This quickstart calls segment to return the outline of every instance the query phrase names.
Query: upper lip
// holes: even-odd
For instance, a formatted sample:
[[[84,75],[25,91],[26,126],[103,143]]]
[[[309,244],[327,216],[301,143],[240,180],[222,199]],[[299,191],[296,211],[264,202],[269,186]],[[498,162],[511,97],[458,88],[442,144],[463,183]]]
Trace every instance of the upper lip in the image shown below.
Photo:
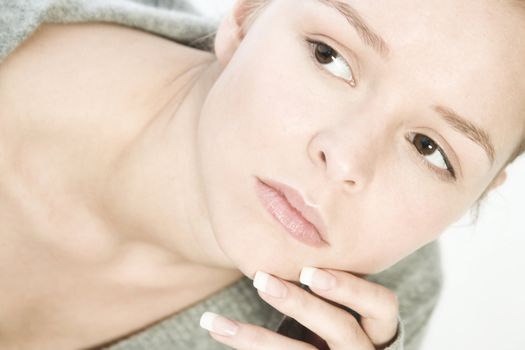
[[[286,199],[290,204],[293,207],[300,212],[304,219],[312,224],[320,234],[322,240],[326,242],[327,235],[326,226],[318,210],[315,208],[307,204],[300,193],[293,188],[287,185],[268,179],[258,179],[263,183],[273,188],[277,191],[284,195]]]

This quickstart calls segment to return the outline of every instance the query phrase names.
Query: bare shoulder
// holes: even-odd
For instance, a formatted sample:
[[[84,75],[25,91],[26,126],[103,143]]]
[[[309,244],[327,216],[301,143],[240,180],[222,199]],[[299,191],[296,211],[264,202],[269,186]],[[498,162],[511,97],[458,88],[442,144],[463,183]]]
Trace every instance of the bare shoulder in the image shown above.
[[[35,135],[45,135],[46,139],[56,139],[58,130],[60,135],[72,135],[80,130],[84,136],[89,132],[99,132],[102,127],[118,135],[129,135],[140,128],[168,101],[189,82],[184,80],[196,66],[215,59],[212,53],[195,49],[144,31],[114,24],[100,23],[78,24],[44,24],[0,64],[0,128],[4,137],[0,137],[0,169],[8,151],[21,143],[31,141]]]
[[[176,42],[141,30],[110,23],[73,23],[69,24],[43,24],[0,65],[1,74],[11,71],[18,67],[31,65],[37,67],[40,73],[44,73],[47,64],[55,63],[51,72],[58,73],[73,68],[83,68],[95,63],[99,69],[105,69],[109,67],[115,70],[119,68],[124,69],[133,64],[141,66],[147,70],[149,64],[169,64],[173,66],[179,66],[182,71],[184,66],[190,65],[196,61],[209,59],[214,54],[182,45]],[[83,73],[78,69],[75,73]]]
[[[93,114],[104,111],[106,115],[120,112],[122,108],[133,109],[141,108],[159,99],[159,90],[170,84],[197,62],[213,59],[212,53],[194,49],[143,31],[113,24],[93,23],[83,24],[44,24],[28,39],[17,48],[0,66],[0,113],[5,114],[8,109],[24,110],[19,117],[28,116],[39,118],[52,117],[45,113],[56,115],[58,109],[80,111],[85,107]],[[83,113],[79,113],[79,118],[84,118]]]

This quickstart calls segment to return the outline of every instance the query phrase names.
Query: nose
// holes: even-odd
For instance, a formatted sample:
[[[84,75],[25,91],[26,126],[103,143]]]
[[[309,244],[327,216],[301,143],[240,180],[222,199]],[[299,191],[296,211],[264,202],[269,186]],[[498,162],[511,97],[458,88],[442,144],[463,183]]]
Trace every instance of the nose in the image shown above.
[[[361,190],[366,187],[373,177],[375,164],[373,147],[369,139],[367,140],[366,134],[355,136],[356,132],[349,134],[348,129],[340,130],[331,129],[333,130],[324,130],[319,132],[313,136],[308,144],[308,155],[311,161],[324,172],[327,179],[329,181],[343,187],[345,191],[354,193]]]

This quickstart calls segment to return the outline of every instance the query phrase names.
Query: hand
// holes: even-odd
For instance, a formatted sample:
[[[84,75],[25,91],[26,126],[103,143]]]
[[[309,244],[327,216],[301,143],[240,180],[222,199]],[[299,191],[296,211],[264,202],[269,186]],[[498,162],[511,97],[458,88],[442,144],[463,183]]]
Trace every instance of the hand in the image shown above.
[[[308,286],[318,297],[309,293],[296,285],[263,272],[257,272],[253,282],[261,298],[281,312],[293,318],[323,339],[331,350],[351,349],[356,350],[372,350],[385,348],[395,338],[398,327],[398,301],[395,293],[383,286],[368,281],[343,271],[306,267],[301,272],[300,281]],[[258,326],[237,322],[212,313],[205,313],[201,319],[201,327],[210,330],[210,334],[215,340],[237,349],[262,349],[313,350],[317,348],[310,344],[289,338]],[[360,315],[359,321],[349,312],[328,302],[330,301],[350,308]]]

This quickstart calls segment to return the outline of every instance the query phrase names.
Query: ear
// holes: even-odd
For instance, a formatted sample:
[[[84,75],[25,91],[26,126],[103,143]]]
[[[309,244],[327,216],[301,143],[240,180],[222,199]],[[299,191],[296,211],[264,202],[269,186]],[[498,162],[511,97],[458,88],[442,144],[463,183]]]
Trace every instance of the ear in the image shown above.
[[[225,15],[221,21],[216,34],[214,42],[214,50],[218,60],[222,67],[225,67],[238,47],[244,36],[243,27],[250,11],[250,0],[236,0],[231,10]]]
[[[490,191],[501,185],[505,182],[507,178],[507,174],[506,170],[502,170],[491,183],[487,189],[487,191]]]

